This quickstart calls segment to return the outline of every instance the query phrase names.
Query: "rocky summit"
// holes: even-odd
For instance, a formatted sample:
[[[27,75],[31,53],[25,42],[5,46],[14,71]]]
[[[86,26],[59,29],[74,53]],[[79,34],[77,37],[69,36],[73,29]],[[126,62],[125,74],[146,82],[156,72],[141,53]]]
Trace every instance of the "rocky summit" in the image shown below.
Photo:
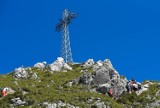
[[[100,60],[96,62],[92,59],[90,59],[83,63],[76,63],[68,64],[64,62],[63,58],[59,57],[58,56],[57,60],[50,64],[47,64],[47,62],[37,62],[34,66],[30,67],[21,67],[17,68],[12,72],[8,74],[0,75],[0,86],[1,90],[0,103],[0,108],[61,108],[160,108],[160,81],[152,81],[148,80],[141,82],[137,82],[135,86],[137,89],[128,91],[133,88],[128,88],[129,80],[124,76],[120,75],[113,66],[109,59],[102,61]]]

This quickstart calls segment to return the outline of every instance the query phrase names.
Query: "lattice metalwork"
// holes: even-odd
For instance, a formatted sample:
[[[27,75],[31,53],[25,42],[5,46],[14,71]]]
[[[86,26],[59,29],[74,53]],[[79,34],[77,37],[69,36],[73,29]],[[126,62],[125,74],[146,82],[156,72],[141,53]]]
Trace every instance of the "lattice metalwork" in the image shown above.
[[[61,52],[61,56],[65,61],[67,63],[71,63],[73,62],[71,49],[70,44],[69,31],[68,26],[71,22],[71,20],[75,18],[77,15],[76,13],[70,13],[66,8],[63,13],[63,18],[59,20],[61,21],[56,25],[56,31],[58,32],[62,32],[62,39]]]

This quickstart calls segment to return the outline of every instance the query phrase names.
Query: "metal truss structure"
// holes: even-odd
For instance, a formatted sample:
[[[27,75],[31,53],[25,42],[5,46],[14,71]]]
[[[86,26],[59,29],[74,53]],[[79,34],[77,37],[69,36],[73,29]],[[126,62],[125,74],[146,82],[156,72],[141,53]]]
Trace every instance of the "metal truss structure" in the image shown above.
[[[76,13],[70,13],[66,8],[63,13],[63,18],[59,20],[61,21],[56,25],[56,31],[58,32],[62,32],[62,39],[61,52],[61,56],[64,60],[66,63],[71,63],[73,62],[71,49],[70,45],[70,41],[69,34],[68,26],[71,22],[71,20],[75,18],[77,15]]]

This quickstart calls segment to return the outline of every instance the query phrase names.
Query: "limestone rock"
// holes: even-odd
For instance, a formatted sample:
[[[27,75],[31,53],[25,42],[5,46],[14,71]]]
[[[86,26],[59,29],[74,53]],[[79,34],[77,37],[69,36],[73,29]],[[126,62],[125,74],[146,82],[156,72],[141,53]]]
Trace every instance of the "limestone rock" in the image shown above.
[[[107,108],[105,104],[106,103],[99,100],[98,99],[95,103],[95,107],[96,106],[99,108]]]
[[[26,102],[21,100],[20,97],[15,98],[11,99],[12,104],[11,102],[11,104],[14,106],[23,106],[27,103]]]
[[[61,71],[61,68],[57,66],[56,66],[53,64],[49,64],[48,66],[51,71],[59,71],[57,72]]]
[[[45,108],[57,108],[57,104],[55,103],[51,103],[53,104],[47,104],[49,105]]]
[[[92,59],[87,60],[84,64],[83,67],[87,68],[92,66],[93,64],[94,66],[94,60]]]
[[[152,82],[148,81],[146,81],[146,84],[142,85],[141,90],[139,92],[141,93],[148,90],[151,84],[154,84]]]
[[[92,75],[87,73],[84,73],[80,78],[80,79],[79,83],[88,84],[92,82],[93,80]]]
[[[41,106],[46,106],[46,108],[65,108],[63,107],[68,108],[79,108],[79,107],[71,105],[71,104],[60,101],[57,103],[49,103],[47,102],[41,103]]]
[[[101,68],[97,70],[94,74],[95,77],[94,78],[95,83],[98,84],[103,84],[107,83],[110,79],[109,71],[104,67],[101,67]]]
[[[66,70],[72,70],[72,68],[66,63],[65,63],[63,58],[59,57],[58,57],[56,61],[51,64],[48,65],[49,69],[52,71],[58,71],[59,72],[63,70],[63,69]]]
[[[159,89],[156,93],[156,96],[160,96],[160,90]]]
[[[111,89],[114,91],[114,95],[116,96],[120,96],[124,91],[128,91],[126,89],[126,85],[128,80],[124,77],[120,77],[119,73],[116,71],[112,65],[111,61],[109,59],[105,59],[103,62],[99,60],[95,64],[93,59],[88,59],[90,60],[87,60],[83,66],[89,68],[87,67],[92,67],[92,68],[94,72],[91,74],[88,73],[88,71],[84,71],[84,70],[80,72],[83,72],[83,75],[80,77],[79,82],[85,84],[89,84],[90,86],[94,86],[98,87],[98,93],[100,89],[100,91],[104,91],[106,92]]]
[[[46,62],[42,62],[42,63],[39,62],[34,65],[35,68],[44,69],[46,65]]]
[[[25,68],[21,67],[17,68],[16,68],[14,72],[14,75],[12,76],[19,78],[27,78],[28,77],[28,73]]]
[[[99,68],[103,66],[103,63],[100,59],[99,62],[98,60],[94,66],[93,64],[93,70],[95,71],[99,69]]]
[[[68,70],[72,70],[72,69],[68,64],[64,63],[63,68]]]
[[[66,103],[65,103],[61,101],[59,101],[58,104],[58,108],[65,107],[66,107]]]
[[[35,73],[32,74],[32,79],[37,79],[38,77],[39,76]]]
[[[157,100],[155,101],[150,104],[150,108],[159,108],[160,106],[160,100]]]

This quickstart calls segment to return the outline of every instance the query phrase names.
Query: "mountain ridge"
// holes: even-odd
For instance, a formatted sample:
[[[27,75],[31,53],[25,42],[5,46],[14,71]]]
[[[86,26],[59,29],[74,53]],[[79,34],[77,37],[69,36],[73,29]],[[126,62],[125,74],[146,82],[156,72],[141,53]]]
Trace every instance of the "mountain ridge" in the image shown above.
[[[142,89],[138,91],[139,95],[138,93],[133,91],[130,95],[128,92],[126,87],[128,80],[117,72],[112,65],[111,61],[108,59],[101,61],[94,62],[94,60],[90,59],[83,63],[69,64],[65,63],[63,59],[59,57],[56,61],[50,64],[45,63],[47,62],[37,63],[32,67],[23,67],[17,68],[12,72],[8,74],[0,76],[0,88],[8,88],[8,96],[1,97],[0,106],[7,108],[31,107],[32,108],[42,107],[47,108],[65,108],[63,107],[72,108],[97,108],[95,107],[102,108],[131,108],[129,107],[138,108],[149,107],[153,108],[160,107],[160,81],[146,81],[142,82]],[[110,88],[112,91],[112,96],[109,92]]]

